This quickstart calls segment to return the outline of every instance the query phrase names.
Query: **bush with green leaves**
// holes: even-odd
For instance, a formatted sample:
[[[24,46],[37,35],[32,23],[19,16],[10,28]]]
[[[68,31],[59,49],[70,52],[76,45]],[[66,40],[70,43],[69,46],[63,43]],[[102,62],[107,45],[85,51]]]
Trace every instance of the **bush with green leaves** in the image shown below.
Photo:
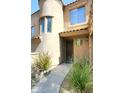
[[[48,53],[46,53],[42,52],[44,53],[39,53],[38,58],[38,60],[37,58],[35,64],[37,68],[41,71],[48,70],[50,68],[51,64],[51,59]]]
[[[86,58],[83,58],[83,60],[75,60],[75,61],[71,70],[70,74],[70,78],[69,79],[71,84],[74,89],[75,89],[80,93],[88,93],[89,90],[92,89],[92,82],[93,84],[92,79],[92,66]]]

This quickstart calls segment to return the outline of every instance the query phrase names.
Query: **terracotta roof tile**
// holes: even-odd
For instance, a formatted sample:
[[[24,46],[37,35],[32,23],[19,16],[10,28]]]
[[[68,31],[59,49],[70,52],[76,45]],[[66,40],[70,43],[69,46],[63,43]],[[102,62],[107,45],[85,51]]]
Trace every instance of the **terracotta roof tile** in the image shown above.
[[[87,27],[85,28],[77,29],[67,30],[63,32],[60,32],[59,34],[72,32],[76,32],[81,30],[85,30],[89,28]]]

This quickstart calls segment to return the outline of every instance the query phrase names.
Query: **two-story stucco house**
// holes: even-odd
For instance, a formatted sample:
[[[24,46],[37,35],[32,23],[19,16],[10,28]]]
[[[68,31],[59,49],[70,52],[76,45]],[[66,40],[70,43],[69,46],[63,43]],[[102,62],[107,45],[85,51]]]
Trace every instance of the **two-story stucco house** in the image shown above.
[[[31,30],[32,28],[31,35],[31,44],[32,54],[35,53],[37,53],[41,51],[46,52],[48,52],[51,57],[52,61],[52,65],[56,65],[55,66],[60,63],[72,60],[74,57],[79,58],[83,57],[84,56],[89,56],[91,61],[92,61],[92,52],[93,40],[92,21],[92,0],[76,0],[76,1],[66,5],[64,5],[62,0],[38,0],[39,5],[40,9],[31,15]]]

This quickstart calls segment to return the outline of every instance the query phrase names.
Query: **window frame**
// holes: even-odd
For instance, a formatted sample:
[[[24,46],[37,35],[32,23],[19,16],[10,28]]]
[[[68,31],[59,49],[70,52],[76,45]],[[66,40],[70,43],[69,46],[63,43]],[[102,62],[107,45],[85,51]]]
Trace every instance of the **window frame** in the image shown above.
[[[45,33],[45,17],[41,17],[43,18],[40,18],[40,31],[41,33]],[[43,23],[42,24],[42,22],[43,22]]]
[[[50,16],[46,16],[47,25],[47,29],[46,29],[48,33],[51,33],[52,31],[52,18],[54,17]],[[49,17],[50,19],[50,32],[49,29]]]
[[[31,26],[31,36],[32,38],[35,34],[35,26]],[[33,29],[33,30],[32,31],[32,29]]]
[[[53,16],[44,16],[39,19],[40,31],[41,35],[43,33],[51,33],[52,31],[52,26],[53,20]],[[51,27],[49,32],[48,30],[48,24],[49,26],[48,22],[48,18],[51,18],[51,22],[50,20],[51,26],[50,24]],[[44,20],[43,23],[44,21],[44,25],[42,25],[42,20]],[[44,29],[44,30],[43,31],[43,29]]]
[[[79,6],[79,7],[76,7],[69,10],[69,23],[70,23],[70,26],[78,26],[79,25],[85,24],[87,22],[87,18],[86,18],[86,6]],[[71,21],[73,19],[71,18],[71,11],[78,9],[83,8],[84,10],[83,11],[85,12],[82,15],[84,15],[84,21],[83,22],[78,22],[73,24],[73,25]],[[77,17],[77,21],[78,21],[78,17]],[[78,12],[78,10],[77,11]],[[78,16],[78,15],[77,15]]]

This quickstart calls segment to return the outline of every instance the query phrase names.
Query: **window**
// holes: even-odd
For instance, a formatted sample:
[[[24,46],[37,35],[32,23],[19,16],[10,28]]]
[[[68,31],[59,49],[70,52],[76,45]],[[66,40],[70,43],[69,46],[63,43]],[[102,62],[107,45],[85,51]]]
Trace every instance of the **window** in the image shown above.
[[[35,32],[34,26],[32,26],[31,29],[31,35],[34,36]]]
[[[51,32],[52,24],[52,17],[46,17],[47,19],[47,32]]]
[[[81,7],[70,11],[70,21],[71,25],[82,23],[86,21],[85,8],[83,7]]]
[[[47,32],[52,32],[52,17],[51,16],[48,16],[44,17],[39,20],[40,22],[41,31],[42,33]]]
[[[45,31],[45,19],[43,17],[41,20],[41,32],[44,33]]]

